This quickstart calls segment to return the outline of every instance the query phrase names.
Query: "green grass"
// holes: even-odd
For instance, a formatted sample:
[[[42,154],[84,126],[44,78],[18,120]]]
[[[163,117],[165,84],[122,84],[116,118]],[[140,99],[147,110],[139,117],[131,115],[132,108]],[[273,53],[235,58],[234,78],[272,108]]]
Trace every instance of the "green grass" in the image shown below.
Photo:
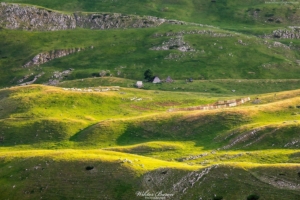
[[[0,197],[5,199],[144,199],[135,194],[139,191],[161,192],[175,195],[174,199],[211,199],[215,196],[221,196],[225,199],[245,200],[250,194],[258,194],[262,200],[299,199],[299,164],[300,160],[299,115],[300,96],[299,67],[299,41],[287,39],[279,41],[290,47],[273,47],[275,40],[261,38],[256,36],[270,33],[276,29],[298,24],[299,5],[268,4],[263,1],[253,0],[241,1],[233,0],[212,2],[203,0],[195,1],[182,0],[154,1],[88,1],[26,0],[12,1],[5,1],[36,5],[67,13],[76,11],[91,12],[118,12],[126,14],[149,15],[212,25],[220,27],[188,25],[162,25],[158,27],[141,29],[86,30],[82,29],[48,32],[34,32],[0,29],[0,89],[0,107]],[[154,37],[153,35],[192,30],[210,30],[215,33],[233,35],[225,37],[215,37],[205,34],[185,35],[183,39],[197,51],[184,53],[175,50],[151,51],[151,47],[160,45],[175,36]],[[86,50],[53,60],[38,67],[22,68],[25,63],[41,52],[81,47]],[[56,71],[62,71],[73,67],[73,73],[62,80],[58,87],[39,85],[15,87],[23,76],[30,75],[30,79],[36,74],[46,72],[36,83],[46,83]],[[171,111],[175,108],[184,108],[214,103],[219,100],[235,99],[250,96],[251,101],[237,107],[205,111]],[[171,76],[175,83],[153,84],[145,81],[143,74],[149,68],[162,79]],[[63,88],[99,89],[108,88],[107,92],[90,92],[68,91]],[[92,77],[102,70],[109,70],[112,77]],[[144,80],[144,86],[141,90],[133,87],[139,80]],[[257,105],[251,102],[257,98],[261,101]],[[278,23],[269,18],[280,19]],[[194,82],[185,82],[192,77]],[[176,59],[164,59],[171,56]]]
[[[266,93],[276,92],[299,89],[300,87],[300,79],[224,79],[202,80],[193,80],[193,82],[186,82],[186,80],[177,80],[175,79],[173,83],[169,83],[155,84],[148,82],[144,82],[143,90],[158,90],[162,91],[183,92],[199,92],[203,94],[218,96],[222,97],[223,96],[250,95],[258,95]],[[94,87],[105,86],[118,86],[131,88],[135,87],[136,82],[134,80],[121,78],[109,77],[97,77],[93,78],[89,78],[77,80],[62,81],[58,86],[60,87],[73,88],[71,87],[80,88]]]
[[[4,196],[17,199],[24,194],[26,199],[51,198],[82,198],[139,199],[134,193],[141,190],[158,191],[160,187],[166,193],[173,193],[179,198],[193,198],[196,194],[209,199],[214,193],[230,199],[242,199],[251,194],[256,193],[267,199],[298,199],[298,189],[293,189],[297,184],[299,156],[298,142],[299,122],[299,90],[249,95],[253,99],[258,98],[262,101],[258,104],[247,103],[238,107],[207,111],[167,112],[168,109],[208,104],[221,99],[241,98],[223,93],[205,93],[134,89],[113,86],[117,83],[129,84],[130,80],[111,78],[93,78],[78,82],[74,81],[62,83],[64,87],[85,87],[89,86],[119,89],[118,91],[90,92],[66,91],[62,88],[38,85],[15,87],[0,90],[1,109],[0,114],[0,136],[2,140],[0,144],[0,163],[1,183],[5,186],[0,190]],[[190,187],[186,181],[179,181],[193,171],[205,172],[202,170],[212,170],[201,179],[201,185]],[[209,84],[236,83],[235,81],[214,80]],[[179,184],[177,190],[172,190],[174,182]],[[223,186],[214,182],[221,177]],[[212,184],[216,184],[210,190],[202,190]],[[184,187],[188,187],[188,192],[181,194]],[[130,100],[134,97],[143,99],[140,101]],[[95,167],[91,171],[84,169],[90,166]],[[159,181],[161,176],[165,176],[164,181]],[[257,189],[257,184],[261,185],[263,189]],[[277,180],[282,181],[287,184],[279,184]],[[264,81],[258,79],[259,85]],[[250,83],[251,80],[241,80]],[[238,188],[238,192],[231,188]],[[269,84],[276,83],[271,80]],[[290,83],[286,79],[285,84]],[[200,84],[195,82],[189,84]]]
[[[284,181],[292,186],[297,184],[297,173],[298,165],[288,164],[272,164],[264,165],[245,163],[240,164],[233,162],[212,167],[209,173],[196,184],[192,187],[188,186],[188,180],[192,180],[189,175],[192,171],[197,172],[202,172],[204,168],[171,162],[166,162],[134,155],[94,150],[86,151],[76,150],[50,151],[42,150],[37,151],[21,151],[1,152],[0,170],[2,187],[1,190],[3,197],[30,199],[51,198],[58,198],[77,199],[84,198],[141,199],[134,194],[138,191],[148,190],[152,192],[156,191],[160,188],[165,193],[179,195],[186,186],[189,189],[184,193],[180,197],[190,199],[194,196],[201,196],[205,198],[209,198],[215,194],[221,195],[226,198],[237,199],[243,199],[252,193],[256,193],[265,199],[297,199],[299,193],[297,189],[291,189],[292,187],[276,185],[275,176],[277,181]],[[178,183],[176,190],[172,190],[174,183]],[[188,177],[186,182],[181,180],[183,176]],[[87,167],[93,167],[93,170],[86,170]],[[216,178],[220,181],[215,182]]]
[[[41,86],[36,85],[0,90],[1,101],[4,106],[0,112],[1,116],[1,134],[5,139],[0,146],[30,145],[41,148],[51,148],[82,147],[94,148],[138,144],[153,141],[181,141],[194,142],[194,146],[209,149],[217,149],[234,143],[233,149],[239,148],[252,150],[274,148],[281,148],[293,140],[297,140],[298,120],[299,90],[270,94],[252,95],[252,99],[259,98],[261,102],[257,104],[248,103],[240,107],[207,111],[179,112],[169,112],[168,109],[187,107],[212,103],[220,99],[231,99],[240,97],[210,96],[201,93],[173,92],[119,88],[119,91],[95,92],[90,93],[71,91],[65,91],[60,88]],[[257,129],[255,137],[247,137],[239,143],[234,142],[242,135]],[[253,146],[244,146],[253,142]],[[285,134],[290,136],[284,139]],[[256,141],[259,136],[260,140]],[[136,101],[139,97],[140,101]]]
[[[15,199],[21,198],[26,199],[36,199],[41,197],[46,198],[66,198],[70,199],[85,198],[102,198],[106,197],[116,199],[119,194],[123,200],[134,195],[138,177],[147,170],[151,170],[168,165],[171,163],[152,159],[148,159],[138,156],[131,156],[126,154],[107,152],[99,150],[95,151],[82,151],[66,150],[58,152],[41,150],[39,151],[1,152],[1,182],[4,187],[1,187],[2,197],[9,197]],[[188,170],[198,169],[197,168],[182,164],[174,163],[174,168]],[[132,163],[120,163],[122,159],[132,160]],[[88,166],[93,166],[94,170],[89,171],[85,169]],[[62,187],[58,187],[63,182],[67,183]],[[85,184],[88,187],[80,187]],[[15,187],[15,191],[10,189]],[[13,173],[13,176],[8,175]],[[110,181],[105,180],[110,178]]]
[[[70,80],[92,77],[94,73],[98,73],[102,70],[109,70],[113,77],[124,78],[136,80],[144,80],[143,74],[145,70],[150,69],[163,80],[169,75],[175,80],[184,80],[188,78],[192,78],[195,80],[214,79],[297,79],[299,68],[296,62],[299,56],[296,50],[287,50],[282,47],[274,47],[268,48],[273,42],[269,40],[269,44],[264,44],[262,39],[240,35],[232,37],[216,38],[203,35],[187,35],[183,38],[198,51],[190,53],[181,53],[177,50],[161,51],[148,50],[155,45],[159,45],[164,41],[169,40],[169,37],[156,38],[152,36],[156,33],[173,31],[178,32],[183,29],[188,30],[207,29],[194,26],[177,26],[165,25],[157,28],[141,29],[113,30],[100,31],[88,30],[65,31],[49,32],[45,33],[37,32],[24,32],[8,30],[0,30],[0,36],[5,39],[0,41],[2,48],[2,57],[0,61],[1,78],[0,83],[1,87],[16,85],[23,76],[33,73],[35,75],[45,71],[45,75],[38,79],[37,83],[46,83],[51,77],[54,71],[62,71],[71,68],[75,69],[72,74],[65,79]],[[62,58],[56,59],[38,67],[20,68],[27,62],[40,52],[50,51],[56,49],[65,49],[83,46],[86,50]],[[178,59],[164,59],[170,55],[168,54],[180,56]],[[245,46],[238,43],[239,38],[249,45]],[[94,49],[90,49],[89,46],[94,46]],[[215,31],[219,32],[217,28]]]
[[[1,120],[0,120],[3,137],[4,137],[8,145],[21,144],[38,143],[44,141],[61,140],[65,140],[76,134],[81,135],[80,131],[99,122],[108,123],[117,119],[134,119],[138,116],[156,115],[159,113],[166,113],[168,109],[175,107],[180,107],[198,105],[203,105],[217,101],[217,98],[208,98],[205,94],[201,99],[197,93],[174,93],[171,95],[167,92],[141,91],[137,89],[130,89],[122,88],[118,91],[97,92],[87,93],[81,92],[65,91],[60,88],[40,86],[24,86],[0,91],[1,95],[1,104],[3,107],[0,112]],[[137,102],[135,99],[141,99]],[[185,98],[189,95],[189,99]],[[115,127],[116,131],[119,128]]]
[[[231,79],[271,79],[292,79],[296,79],[299,72],[297,61],[299,57],[296,40],[282,40],[287,45],[294,41],[292,49],[282,47],[273,47],[274,40],[265,40],[252,36],[272,33],[271,32],[278,27],[271,26],[265,27],[258,24],[252,32],[247,29],[254,26],[245,25],[245,29],[240,25],[236,25],[235,29],[229,26],[224,28],[231,31],[210,27],[202,27],[190,25],[164,25],[153,28],[141,29],[103,30],[99,31],[78,29],[74,30],[49,32],[29,32],[1,29],[0,34],[2,39],[0,43],[2,47],[0,63],[0,87],[17,85],[19,80],[26,75],[45,73],[42,77],[38,79],[37,83],[47,83],[52,76],[54,71],[61,71],[71,68],[76,69],[64,80],[75,80],[89,78],[103,70],[109,70],[111,75],[116,78],[132,79],[132,83],[125,81],[121,86],[131,87],[136,80],[143,80],[143,74],[145,70],[150,69],[163,80],[170,75],[174,80],[178,80],[175,85],[153,87],[149,84],[144,88],[153,89],[170,90],[176,88],[188,91],[201,91],[210,90],[217,93],[224,93],[232,90],[230,82],[227,86],[211,85],[202,85],[200,80]],[[194,30],[209,30],[219,33],[232,34],[232,37],[214,37],[207,35],[185,35],[184,38],[197,52],[183,53],[176,50],[160,51],[152,51],[150,48],[170,39],[170,37],[153,37],[156,33],[163,34],[169,32],[178,32]],[[85,48],[85,50],[59,59],[54,60],[39,67],[20,68],[27,62],[39,53],[58,49],[79,48]],[[264,83],[250,86],[263,89],[252,93],[262,93],[295,89],[299,86],[293,82],[292,86],[288,80],[282,84],[265,87]],[[242,5],[234,0],[227,3],[221,2],[213,5],[209,2],[200,2],[204,5],[195,8],[200,9],[205,5],[212,9],[216,5],[221,7],[217,9],[254,6],[262,2],[244,2]],[[56,1],[40,1],[34,3],[60,10],[69,10]],[[88,2],[73,2],[72,5],[81,5],[83,10],[95,9],[103,3],[97,2],[92,8]],[[176,1],[175,5],[180,5],[179,9],[194,8],[194,3],[187,1]],[[193,78],[195,82],[199,81],[202,87],[184,86],[187,78]],[[123,5],[113,9],[121,9],[128,6],[120,2],[115,3]],[[249,91],[248,81],[242,90]],[[173,59],[164,59],[171,55],[177,57]],[[242,40],[246,45],[239,44],[237,40]],[[130,4],[138,3],[131,0]],[[246,93],[236,90],[241,94]],[[89,49],[92,45],[95,49]],[[269,9],[270,5],[264,6]],[[85,82],[83,85],[90,86]],[[269,87],[269,90],[264,89]]]

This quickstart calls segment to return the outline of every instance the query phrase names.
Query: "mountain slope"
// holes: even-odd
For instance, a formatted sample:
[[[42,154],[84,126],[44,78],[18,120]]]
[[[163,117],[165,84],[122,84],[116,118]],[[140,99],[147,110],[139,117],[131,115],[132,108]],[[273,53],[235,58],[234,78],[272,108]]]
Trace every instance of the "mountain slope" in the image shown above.
[[[271,3],[260,0],[245,1],[229,0],[163,0],[96,1],[74,0],[59,1],[55,0],[8,0],[0,6],[0,199],[143,199],[147,196],[168,199],[239,199],[244,200],[257,195],[261,199],[288,200],[300,198],[299,110],[300,106],[299,51],[299,4],[284,2]],[[155,84],[144,74],[146,70],[152,75],[160,78],[163,82]],[[143,81],[143,88],[134,88],[137,81]]]

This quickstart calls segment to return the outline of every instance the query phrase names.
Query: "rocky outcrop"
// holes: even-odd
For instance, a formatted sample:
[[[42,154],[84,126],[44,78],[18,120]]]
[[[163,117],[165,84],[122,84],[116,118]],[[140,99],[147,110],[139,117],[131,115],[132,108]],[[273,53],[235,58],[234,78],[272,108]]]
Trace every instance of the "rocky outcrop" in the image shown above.
[[[281,29],[273,31],[273,36],[274,38],[287,39],[299,39],[300,37],[300,29],[294,29],[288,30],[286,29],[282,30]]]
[[[286,49],[290,49],[290,47],[286,45],[276,41],[273,43],[273,47],[281,47]]]
[[[51,31],[71,29],[78,27],[92,29],[103,29],[126,28],[140,28],[155,27],[164,23],[176,25],[189,25],[214,28],[218,28],[217,27],[206,25],[175,20],[170,20],[149,16],[125,15],[117,13],[85,13],[79,12],[67,14],[39,7],[19,4],[10,4],[2,2],[0,5],[0,27],[5,27],[9,29],[19,29],[33,31]],[[215,33],[218,35],[223,35],[220,33]]]
[[[156,17],[146,16],[143,17],[130,15],[127,16],[125,15],[115,13],[109,14],[96,13],[92,14],[74,13],[75,18],[77,27],[93,29],[102,29],[123,28],[142,28],[153,27],[158,26],[165,22],[165,20]]]
[[[58,58],[66,56],[73,53],[78,52],[85,49],[81,48],[73,48],[73,49],[55,50],[49,52],[45,52],[37,54],[32,60],[26,63],[23,67],[29,67],[31,66],[43,64],[52,60],[56,58]]]
[[[72,29],[76,28],[76,22],[74,16],[60,13],[32,6],[26,6],[15,4],[11,4],[1,3],[0,8],[0,26],[10,29],[36,30],[50,31],[61,30]]]
[[[33,80],[23,83],[19,84],[21,86],[33,84],[38,78],[45,74],[44,72],[41,73],[34,76]]]
[[[65,14],[54,11],[27,5],[12,4],[0,3],[0,26],[10,29],[34,30],[45,31],[53,31],[60,30],[73,29],[77,27],[83,28],[94,29],[102,29],[125,28],[142,28],[158,26],[165,22],[167,20],[155,17],[147,16],[124,15],[115,13],[106,14],[108,13],[81,13],[79,12],[71,14]]]
[[[56,71],[54,72],[52,78],[51,76],[51,80],[50,78],[47,84],[46,82],[46,85],[51,85],[55,86],[56,85],[62,80],[64,80],[62,79],[69,76],[67,75],[70,75],[74,69],[71,68],[66,70],[59,72],[61,71]]]
[[[263,38],[270,38],[287,39],[300,39],[300,27],[288,27],[291,29],[284,29],[274,30],[271,35],[264,35]]]
[[[175,38],[171,38],[169,41],[165,42],[160,46],[156,46],[151,48],[150,50],[167,50],[176,49],[183,52],[192,51],[196,51],[190,47],[186,42],[184,42],[182,37],[177,37]]]
[[[261,128],[257,128],[249,131],[247,131],[239,135],[230,141],[229,144],[221,148],[222,150],[231,148],[232,147],[238,144],[243,143],[254,138],[256,138],[259,133],[260,130],[261,132]]]
[[[181,193],[179,194],[185,193],[188,189],[192,188],[197,182],[199,185],[200,180],[206,175],[209,173],[210,173],[211,169],[217,168],[219,166],[217,165],[213,165],[201,171],[194,171],[189,173],[181,178],[178,182],[173,185],[172,192],[177,193]]]
[[[173,199],[171,200],[184,199],[183,195],[189,191],[189,190],[194,189],[200,186],[207,176],[215,170],[219,168],[219,165],[213,165],[196,171],[180,173],[177,172],[179,171],[168,168],[160,168],[156,170],[150,171],[143,175],[141,183],[141,188],[145,189],[148,193],[152,193],[154,191],[163,191],[166,195],[164,199]],[[171,194],[168,197],[167,194]],[[197,198],[192,198],[195,199]]]

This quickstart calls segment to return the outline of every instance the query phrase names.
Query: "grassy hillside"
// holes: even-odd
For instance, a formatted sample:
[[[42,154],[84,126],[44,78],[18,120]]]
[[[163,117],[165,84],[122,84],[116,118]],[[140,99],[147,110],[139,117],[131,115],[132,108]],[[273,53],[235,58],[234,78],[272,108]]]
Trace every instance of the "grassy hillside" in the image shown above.
[[[205,94],[212,94],[222,96],[251,95],[255,95],[260,96],[260,94],[290,90],[294,90],[300,88],[300,79],[214,79],[212,80],[193,80],[193,82],[186,82],[186,80],[176,80],[172,83],[155,84],[148,82],[144,82],[143,89],[148,90],[159,90],[163,91],[184,92],[199,92]],[[66,80],[62,82],[57,86],[61,87],[72,88],[72,87],[79,88],[83,88],[105,86],[111,86],[132,87],[136,84],[135,80],[129,79],[120,78],[112,77],[95,77],[93,78],[89,78],[77,80]]]
[[[228,199],[243,199],[252,194],[257,194],[263,199],[297,199],[300,195],[297,183],[299,166],[299,139],[298,135],[299,127],[298,107],[300,90],[259,95],[260,103],[255,105],[250,102],[238,107],[207,111],[169,112],[167,109],[208,104],[218,100],[238,97],[215,96],[211,94],[144,90],[121,88],[117,91],[93,92],[67,91],[60,88],[34,85],[1,90],[1,129],[1,182],[6,186],[1,189],[5,198],[11,196],[16,200],[22,195],[29,199],[48,198],[74,198],[141,199],[135,192],[144,190],[157,191],[160,186],[164,193],[174,194],[174,199],[192,198],[196,196],[210,199],[216,194]],[[144,100],[139,101],[131,100],[134,96]],[[222,186],[215,182],[221,178]],[[189,180],[199,184],[189,184]],[[200,188],[211,188],[207,191]],[[250,97],[255,100],[256,95]],[[38,176],[40,181],[35,181]],[[66,186],[56,187],[63,184]],[[214,187],[209,187],[214,183]]]
[[[66,75],[62,80],[70,80],[88,78],[95,76],[99,76],[99,72],[105,71],[107,75],[118,78],[132,79],[134,81],[144,79],[143,73],[148,69],[152,70],[154,74],[163,79],[170,75],[174,80],[180,80],[173,88],[182,88],[185,80],[189,78],[196,80],[235,79],[298,79],[299,65],[298,41],[294,39],[277,40],[273,39],[263,39],[253,35],[271,34],[272,30],[285,27],[289,24],[281,24],[280,27],[258,24],[254,26],[240,25],[224,27],[225,29],[210,26],[186,25],[176,25],[164,24],[155,28],[135,29],[91,30],[78,29],[74,30],[45,32],[32,32],[2,29],[0,31],[1,40],[0,65],[0,87],[4,87],[16,85],[33,80],[35,76],[41,74],[36,83],[47,83],[53,78],[54,72],[61,72],[71,68],[75,70],[70,74]],[[215,6],[220,7],[219,15],[225,14],[226,7],[235,8],[251,7],[262,4],[267,8],[282,14],[281,8],[291,10],[288,6],[297,7],[297,4],[286,4],[282,7],[278,4],[269,4],[259,1],[255,1],[239,3],[235,1],[220,1],[213,3],[208,1],[202,2],[203,6],[195,6],[196,2],[186,1],[170,2],[172,6],[181,5],[177,8],[185,10],[200,8],[209,12],[211,16],[218,16],[210,10]],[[41,65],[35,65],[28,68],[21,67],[38,54],[63,49],[72,49],[80,48],[85,50],[60,58],[56,59]],[[44,6],[62,11],[72,11],[63,5],[80,5],[81,11],[93,11],[89,9],[96,9],[103,4],[113,4],[106,2],[63,2],[49,1],[28,2],[22,1],[22,3],[29,3]],[[181,52],[174,46],[170,46],[168,50],[151,50],[151,48],[160,46],[177,37],[182,38],[182,42],[187,43],[193,51]],[[117,6],[112,10],[101,7],[107,12],[121,12],[127,14],[121,7],[128,8],[128,4],[138,5],[134,0],[126,4],[117,1],[116,4],[122,4],[122,6]],[[193,18],[187,19],[177,11],[173,12],[179,15],[176,19],[194,22],[198,21]],[[207,19],[210,25],[215,23],[208,17],[200,16],[195,19]],[[286,84],[290,87],[284,87],[279,90],[296,89],[295,85]],[[202,91],[207,89],[203,87],[198,89],[187,89],[191,91]],[[222,24],[226,24],[226,17],[220,16]],[[239,20],[230,18],[233,23],[239,22]],[[203,11],[195,13],[209,15]],[[265,92],[279,91],[277,89],[271,90]],[[222,88],[214,87],[221,92]],[[140,15],[148,14],[141,11]],[[129,83],[126,87],[133,87]],[[152,4],[161,4],[158,1]],[[143,8],[140,3],[138,8]],[[245,20],[245,16],[239,18]],[[149,89],[155,89],[149,85]],[[164,86],[158,89],[166,89]]]
[[[5,186],[1,188],[2,197],[9,197],[13,199],[46,199],[55,199],[59,198],[72,199],[141,199],[145,198],[136,195],[136,191],[141,191],[148,190],[153,193],[158,190],[162,190],[164,194],[174,194],[173,199],[200,198],[211,199],[215,195],[222,196],[227,199],[243,199],[252,194],[258,194],[263,199],[296,199],[300,196],[296,186],[298,179],[295,173],[297,169],[297,165],[250,165],[246,164],[242,165],[234,164],[214,166],[207,168],[200,168],[160,161],[153,159],[145,159],[144,157],[99,151],[78,151],[66,150],[59,153],[51,151],[40,151],[1,153],[1,183]],[[196,175],[207,171],[211,173],[200,175]],[[175,188],[171,187],[170,183],[176,183]],[[194,186],[188,185],[192,182],[196,182]],[[194,178],[199,176],[200,180],[196,181]],[[275,181],[274,176],[281,177]],[[182,180],[185,176],[186,180]],[[222,181],[214,181],[217,179]]]
[[[297,199],[299,195],[297,187],[299,165],[298,132],[298,121],[299,90],[274,94],[260,95],[261,105],[247,104],[240,107],[222,110],[166,113],[168,108],[209,103],[226,97],[207,98],[207,95],[182,93],[135,90],[122,88],[118,91],[111,91],[99,93],[84,93],[68,91],[59,88],[40,86],[27,86],[1,90],[1,139],[1,155],[2,191],[3,197],[36,199],[41,198],[73,198],[142,199],[136,196],[136,191],[144,190],[157,191],[161,186],[165,193],[175,194],[175,199],[193,198],[194,195],[210,199],[215,193],[227,199],[244,199],[251,194],[257,194],[264,199]],[[201,184],[190,187],[182,178],[186,176],[195,181],[191,175],[191,170],[201,173],[212,170],[200,178]],[[146,99],[143,103],[129,100],[133,95]],[[175,191],[171,189],[173,184],[179,182]],[[210,188],[213,182],[216,185],[209,190],[201,190],[201,188]],[[111,119],[97,122],[105,116]],[[222,186],[215,182],[222,178]],[[183,189],[187,187],[186,192],[182,194]],[[162,183],[161,176],[166,177]],[[90,150],[102,148],[106,150]],[[127,100],[121,103],[122,98]],[[134,116],[137,111],[139,116]],[[91,112],[99,110],[103,112]],[[250,134],[255,130],[255,134]]]
[[[24,76],[28,77],[24,82],[32,80],[33,76],[44,72],[45,74],[38,78],[37,83],[47,83],[55,71],[63,71],[73,67],[73,72],[64,79],[79,79],[91,77],[105,69],[111,76],[139,80],[144,80],[143,72],[150,69],[163,80],[169,75],[175,80],[184,80],[188,78],[199,79],[270,79],[291,79],[297,79],[299,68],[297,62],[299,56],[298,52],[286,46],[275,47],[273,41],[268,41],[244,35],[236,35],[230,32],[224,32],[233,35],[232,37],[214,37],[207,35],[197,34],[184,36],[184,41],[191,45],[197,51],[187,52],[181,52],[177,50],[159,51],[149,50],[154,46],[158,46],[172,37],[153,37],[158,33],[176,32],[192,30],[207,30],[207,28],[187,26],[166,25],[158,28],[99,31],[88,30],[66,31],[49,32],[45,33],[37,32],[24,32],[8,30],[0,30],[0,36],[5,39],[0,41],[2,47],[1,52],[1,78],[0,82],[1,86],[17,85]],[[79,48],[86,48],[86,50],[53,60],[45,64],[28,68],[21,67],[39,53],[58,49]],[[213,29],[217,33],[225,33]]]
[[[219,144],[206,142],[221,134],[225,137],[228,131],[235,130],[234,134],[246,132],[259,126],[259,134],[263,134],[270,129],[278,127],[283,129],[281,134],[285,134],[285,127],[296,126],[298,118],[299,90],[269,94],[256,95],[250,96],[253,100],[258,97],[260,104],[247,103],[239,108],[233,108],[196,112],[170,112],[170,109],[182,108],[210,104],[222,99],[229,99],[225,96],[213,96],[209,94],[197,93],[157,91],[120,88],[116,91],[97,92],[67,91],[60,88],[44,86],[24,86],[1,90],[1,108],[0,113],[2,134],[5,139],[1,144],[5,146],[9,145],[40,143],[48,141],[63,141],[67,140],[79,142],[87,142],[93,145],[115,145],[133,144],[151,140],[184,140],[195,141],[201,146],[208,144],[213,145],[207,148],[218,148],[224,141]],[[284,140],[279,143],[284,144]],[[230,97],[230,99],[239,97]]]
[[[204,97],[199,99],[199,94],[191,93],[176,93],[170,94],[166,92],[142,91],[135,89],[128,89],[122,88],[118,91],[96,92],[89,92],[67,91],[60,88],[40,86],[26,86],[24,87],[18,87],[7,90],[1,90],[0,93],[1,108],[0,112],[2,133],[7,145],[20,144],[28,144],[39,143],[43,141],[63,141],[83,129],[100,121],[106,121],[108,120],[133,118],[161,113],[165,113],[174,106],[179,107],[198,105],[203,105],[217,101],[217,98],[210,98],[206,95],[200,95]]]
[[[300,25],[299,3],[272,3],[260,0],[245,1],[229,0],[200,0],[108,1],[6,0],[6,2],[41,6],[54,12],[116,12],[124,14],[147,15],[193,23],[183,25],[166,23],[153,28],[130,28],[102,30],[92,30],[80,28],[69,30],[44,32],[40,31],[11,30],[4,27],[0,29],[0,199],[146,199],[141,193],[157,194],[161,192],[170,196],[164,199],[243,200],[254,194],[263,200],[300,200],[300,153],[299,146],[300,116],[299,41],[295,39],[266,39],[261,35],[270,35],[274,30]],[[38,54],[76,48],[75,53],[38,65],[22,67]],[[250,96],[250,101],[234,107],[209,110],[195,110],[196,106],[210,105],[222,100],[239,99]],[[175,82],[154,84],[145,80],[144,73],[148,69],[163,80],[170,76]],[[34,80],[37,76],[36,84],[24,86],[18,85]],[[137,81],[143,81],[144,85],[141,89],[134,88]],[[58,81],[57,86],[45,86]]]

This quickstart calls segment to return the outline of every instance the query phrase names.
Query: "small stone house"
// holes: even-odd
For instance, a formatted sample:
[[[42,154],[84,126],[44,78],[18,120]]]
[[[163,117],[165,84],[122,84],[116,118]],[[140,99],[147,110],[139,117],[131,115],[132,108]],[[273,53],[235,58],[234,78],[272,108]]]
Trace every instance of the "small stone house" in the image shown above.
[[[136,84],[137,89],[138,88],[142,88],[143,86],[143,82],[141,81],[137,81]]]
[[[159,77],[156,76],[153,81],[152,83],[161,83],[161,79],[160,81]]]

